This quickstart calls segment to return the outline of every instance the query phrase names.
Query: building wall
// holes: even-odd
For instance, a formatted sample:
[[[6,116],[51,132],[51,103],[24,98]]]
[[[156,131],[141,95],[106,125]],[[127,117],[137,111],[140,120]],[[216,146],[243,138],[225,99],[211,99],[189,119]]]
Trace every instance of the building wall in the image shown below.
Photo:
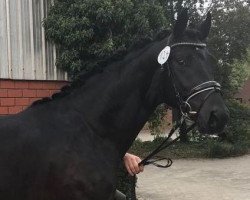
[[[242,103],[246,104],[250,106],[250,77],[246,82],[242,88],[243,89],[240,89],[238,93],[235,97],[236,99]]]
[[[60,90],[60,88],[69,83],[66,81],[40,81],[20,80],[0,80],[0,115],[15,114],[23,110],[33,102],[44,97],[48,97],[52,95],[54,93]]]
[[[45,40],[45,32],[42,23],[43,19],[47,16],[48,10],[54,0],[0,0],[0,74],[0,78],[8,79],[31,80],[67,80],[67,75],[63,71],[57,68],[55,64],[56,56],[56,46]]]
[[[48,11],[54,0],[0,0],[0,82],[0,115],[13,114],[17,113],[23,110],[33,102],[41,98],[50,96],[57,91],[64,85],[67,84],[67,74],[55,66],[56,56],[56,46],[45,40],[45,32],[42,23],[43,19],[47,16]]]

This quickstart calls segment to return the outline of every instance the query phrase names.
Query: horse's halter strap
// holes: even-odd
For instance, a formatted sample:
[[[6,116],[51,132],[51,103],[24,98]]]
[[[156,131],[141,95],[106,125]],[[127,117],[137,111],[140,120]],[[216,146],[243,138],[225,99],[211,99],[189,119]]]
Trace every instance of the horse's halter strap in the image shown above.
[[[174,75],[170,67],[169,61],[167,61],[167,68],[175,91],[176,97],[177,98],[179,102],[179,106],[182,116],[186,118],[190,118],[190,116],[194,116],[198,114],[201,108],[207,99],[215,92],[220,92],[221,88],[221,86],[218,82],[214,81],[207,81],[200,84],[192,88],[185,100],[182,98],[176,86],[174,79]],[[190,100],[204,92],[208,92],[197,110],[193,110],[191,104],[190,105]],[[179,46],[190,46],[203,48],[207,47],[205,43],[190,43],[184,42],[182,43],[175,43],[171,45],[171,49],[172,49]]]

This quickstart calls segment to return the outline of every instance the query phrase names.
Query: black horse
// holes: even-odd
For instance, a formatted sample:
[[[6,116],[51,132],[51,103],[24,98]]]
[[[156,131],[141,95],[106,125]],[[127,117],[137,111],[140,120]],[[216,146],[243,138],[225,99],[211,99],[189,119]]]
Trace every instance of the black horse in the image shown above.
[[[121,59],[108,64],[101,73],[97,72],[85,74],[81,79],[51,98],[37,102],[19,114],[0,118],[0,200],[114,200],[116,173],[119,162],[134,140],[141,129],[157,106],[162,103],[166,103],[170,106],[175,107],[181,106],[184,115],[187,115],[196,120],[200,131],[207,133],[217,132],[222,130],[228,118],[228,112],[219,92],[216,92],[219,87],[218,83],[213,80],[213,72],[215,65],[214,59],[209,53],[204,42],[208,35],[211,23],[211,17],[209,13],[207,19],[196,29],[187,28],[188,17],[187,11],[183,11],[179,16],[172,34],[168,34],[140,48],[129,53]],[[170,57],[166,58],[170,48]]]

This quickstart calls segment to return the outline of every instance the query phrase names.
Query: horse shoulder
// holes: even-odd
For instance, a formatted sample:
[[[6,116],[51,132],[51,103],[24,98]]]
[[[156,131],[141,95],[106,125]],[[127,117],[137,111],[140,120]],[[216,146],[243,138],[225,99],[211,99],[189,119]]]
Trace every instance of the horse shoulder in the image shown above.
[[[53,192],[60,191],[60,195],[67,196],[72,195],[81,197],[80,199],[86,198],[91,200],[93,199],[98,200],[109,199],[113,196],[115,189],[116,179],[114,171],[115,171],[118,163],[118,158],[117,153],[114,152],[114,149],[107,144],[103,144],[103,141],[97,139],[94,141],[84,138],[86,139],[72,141],[64,151],[59,154],[55,152],[57,155],[57,159],[53,161],[50,167],[50,172],[49,183],[48,187]],[[52,157],[54,157],[54,153],[52,153]],[[102,148],[102,151],[98,150]],[[55,189],[59,187],[61,189]],[[88,142],[88,145],[85,143]],[[115,156],[117,159],[114,159]]]

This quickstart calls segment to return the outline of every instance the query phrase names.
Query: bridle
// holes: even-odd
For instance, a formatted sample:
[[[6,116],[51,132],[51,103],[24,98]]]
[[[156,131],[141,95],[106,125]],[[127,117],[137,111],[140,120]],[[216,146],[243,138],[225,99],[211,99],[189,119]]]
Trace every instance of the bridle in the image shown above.
[[[171,69],[169,61],[167,61],[166,65],[172,84],[174,88],[176,97],[178,101],[178,105],[181,112],[182,116],[188,119],[194,118],[194,116],[198,117],[197,116],[200,111],[200,110],[206,101],[213,93],[222,91],[221,90],[221,86],[218,82],[210,80],[202,83],[192,88],[189,93],[185,99],[183,99],[178,90],[175,83],[175,77],[172,69]],[[204,92],[208,92],[204,98],[198,109],[196,110],[193,109],[190,102],[193,98],[201,94],[206,93]],[[181,46],[188,46],[204,48],[206,47],[206,43],[190,43],[185,42],[181,43],[176,43],[171,45],[171,49]]]
[[[186,134],[193,129],[196,125],[196,121],[199,113],[202,107],[209,97],[213,94],[221,91],[221,85],[217,82],[212,80],[203,82],[196,86],[191,89],[189,93],[185,99],[181,96],[176,86],[173,71],[170,66],[169,60],[167,60],[166,65],[170,79],[174,88],[176,98],[178,101],[179,108],[181,112],[182,116],[181,118],[171,130],[168,135],[168,136],[158,147],[139,163],[139,165],[147,165],[152,164],[158,167],[165,168],[172,166],[172,160],[169,158],[152,159],[155,155],[164,149],[178,141],[180,138],[180,136],[171,141],[169,141],[171,137],[177,129],[185,125],[187,119],[192,121],[195,117],[195,121],[189,127],[185,129],[183,134]],[[204,48],[206,47],[206,43],[192,43],[183,42],[179,43],[175,43],[170,46],[170,49],[181,46],[188,46]],[[190,102],[193,98],[206,92],[207,92],[197,110],[193,109]],[[162,165],[156,162],[163,160],[167,160],[167,165]],[[165,70],[165,67],[162,66],[161,69]]]

